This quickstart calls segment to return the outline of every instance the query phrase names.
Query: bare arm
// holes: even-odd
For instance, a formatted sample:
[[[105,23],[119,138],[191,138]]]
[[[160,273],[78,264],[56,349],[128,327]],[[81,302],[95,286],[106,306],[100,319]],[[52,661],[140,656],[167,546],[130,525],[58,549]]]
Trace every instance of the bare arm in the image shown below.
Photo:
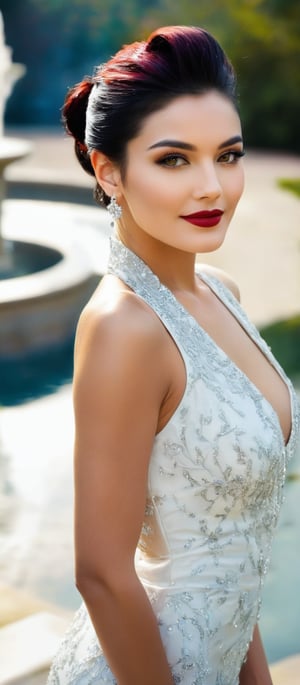
[[[253,639],[249,648],[246,662],[244,663],[240,672],[240,685],[272,685],[272,681],[265,654],[258,627],[256,624],[253,635]]]
[[[75,541],[77,585],[85,601],[105,655],[111,669],[120,685],[174,685],[161,640],[157,622],[146,594],[135,572],[134,556],[143,518],[146,494],[148,464],[158,419],[159,410],[166,388],[165,375],[159,363],[161,356],[159,341],[147,314],[132,309],[129,295],[120,314],[88,317],[80,326],[77,339],[74,387],[74,398],[76,429],[75,454]]]

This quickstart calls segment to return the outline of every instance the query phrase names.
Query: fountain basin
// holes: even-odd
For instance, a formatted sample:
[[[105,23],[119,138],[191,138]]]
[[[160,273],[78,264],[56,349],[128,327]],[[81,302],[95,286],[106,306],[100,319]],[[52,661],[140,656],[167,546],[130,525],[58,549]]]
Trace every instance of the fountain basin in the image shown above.
[[[35,250],[47,249],[56,252],[61,257],[53,266],[27,275],[0,280],[0,360],[19,358],[35,351],[40,351],[52,345],[62,344],[73,336],[80,312],[94,290],[105,268],[108,251],[108,219],[105,212],[101,210],[59,203],[21,201],[4,201],[3,224],[3,234],[4,240],[21,243],[28,253],[33,243]]]
[[[4,257],[2,256],[0,262],[0,280],[30,275],[35,272],[38,272],[51,267],[60,261],[63,257],[62,253],[58,250],[53,248],[33,243],[16,240],[4,241]]]

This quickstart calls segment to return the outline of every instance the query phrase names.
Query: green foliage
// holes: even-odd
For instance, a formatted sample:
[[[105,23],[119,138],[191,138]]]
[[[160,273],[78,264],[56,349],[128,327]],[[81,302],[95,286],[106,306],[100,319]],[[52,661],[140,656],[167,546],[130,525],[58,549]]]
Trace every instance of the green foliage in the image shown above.
[[[283,189],[287,190],[293,193],[297,196],[300,197],[300,179],[287,179],[283,178],[278,180],[278,186]]]
[[[300,116],[300,0],[197,0],[85,0],[4,0],[0,0],[0,7],[3,12],[8,44],[14,46],[14,60],[24,62],[28,69],[27,76],[17,86],[8,108],[8,117],[11,122],[58,123],[60,107],[67,87],[80,79],[84,73],[91,73],[95,65],[105,60],[124,43],[144,37],[157,26],[168,24],[181,24],[200,25],[212,32],[222,44],[234,64],[238,76],[241,112],[247,146],[284,149],[300,152],[300,139],[298,133],[298,123]]]
[[[261,330],[261,334],[270,346],[275,357],[280,363],[288,375],[294,378],[300,375],[300,317],[299,315],[287,320],[275,323],[262,329]]]

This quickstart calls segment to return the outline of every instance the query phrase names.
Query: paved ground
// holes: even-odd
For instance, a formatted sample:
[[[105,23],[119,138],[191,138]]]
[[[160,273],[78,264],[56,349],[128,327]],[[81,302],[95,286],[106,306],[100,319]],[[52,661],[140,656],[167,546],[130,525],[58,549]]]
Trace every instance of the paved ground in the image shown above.
[[[245,157],[246,188],[224,245],[218,252],[207,256],[206,261],[229,271],[239,284],[241,291],[243,303],[250,316],[259,324],[287,317],[299,312],[300,306],[300,200],[290,193],[278,189],[276,182],[279,177],[300,177],[300,157],[284,154],[266,154],[250,151]],[[33,140],[33,154],[20,163],[16,163],[8,169],[8,178],[67,183],[92,187],[93,183],[89,176],[83,172],[74,157],[72,141],[56,131],[45,135],[34,132],[25,135]]]

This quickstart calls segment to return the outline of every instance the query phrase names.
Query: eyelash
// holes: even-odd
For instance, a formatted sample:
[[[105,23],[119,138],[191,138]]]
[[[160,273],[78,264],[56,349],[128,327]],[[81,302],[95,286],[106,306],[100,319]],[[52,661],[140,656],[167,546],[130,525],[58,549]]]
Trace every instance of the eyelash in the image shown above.
[[[221,159],[226,156],[231,155],[233,156],[233,159],[229,162],[223,162],[226,164],[233,164],[235,163],[246,154],[244,150],[229,150],[225,152],[220,155],[219,160],[223,160]]]
[[[220,155],[218,159],[219,162],[229,165],[236,163],[239,159],[245,155],[245,150],[228,150]],[[183,160],[187,164],[189,163],[187,159],[184,155],[177,153],[169,153],[157,161],[157,165],[164,166],[167,168],[178,168],[184,165],[179,164],[169,165],[166,163],[170,160]],[[229,155],[233,155],[233,159],[229,162],[222,162],[222,158]]]
[[[188,161],[183,155],[176,153],[169,153],[157,161],[158,166],[159,165],[164,166],[171,168],[175,168],[182,165],[180,165],[175,164],[174,166],[170,165],[170,166],[166,163],[170,160],[176,160],[180,159],[187,163],[188,163]]]

